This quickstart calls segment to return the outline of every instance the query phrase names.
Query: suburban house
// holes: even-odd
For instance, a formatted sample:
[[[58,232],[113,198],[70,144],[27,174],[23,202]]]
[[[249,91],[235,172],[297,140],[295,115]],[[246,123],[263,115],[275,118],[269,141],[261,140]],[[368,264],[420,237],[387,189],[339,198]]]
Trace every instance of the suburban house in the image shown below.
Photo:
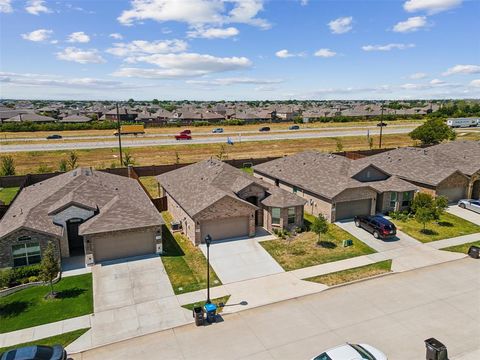
[[[408,208],[416,190],[416,186],[374,165],[367,163],[363,164],[342,156],[312,151],[307,151],[254,166],[254,176],[264,181],[302,197],[307,201],[304,207],[305,211],[314,215],[324,214],[329,221],[333,222],[354,217],[356,215],[374,214],[380,212],[398,211]]]
[[[54,243],[58,257],[65,258],[76,256],[83,256],[87,265],[107,260],[145,254],[156,253],[162,240],[163,219],[137,180],[86,168],[79,168],[24,188],[18,195],[0,222],[0,268],[38,263],[49,241]]]
[[[204,238],[208,234],[215,240],[239,237],[254,236],[256,232],[256,226],[261,226],[270,231],[277,228],[290,229],[303,226],[303,207],[306,201],[296,195],[267,183],[221,161],[213,159],[203,161],[157,176],[161,193],[167,197],[168,210],[176,221],[180,222],[184,233],[196,244],[204,243]]]
[[[355,162],[363,165],[372,164],[417,186],[422,192],[426,192],[436,196],[446,196],[451,203],[463,198],[472,198],[479,199],[480,195],[480,141],[453,141],[426,148],[416,148],[410,147],[397,149],[360,159]]]

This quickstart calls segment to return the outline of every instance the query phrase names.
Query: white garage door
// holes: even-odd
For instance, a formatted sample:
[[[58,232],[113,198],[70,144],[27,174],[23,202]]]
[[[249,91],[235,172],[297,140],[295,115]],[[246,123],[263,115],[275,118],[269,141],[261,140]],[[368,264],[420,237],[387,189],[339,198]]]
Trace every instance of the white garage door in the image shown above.
[[[201,224],[201,237],[202,241],[208,233],[214,241],[237,237],[249,236],[249,222],[248,217],[235,217],[231,218],[214,220],[203,221]]]
[[[437,191],[437,195],[442,196],[446,196],[448,199],[449,203],[453,203],[456,202],[461,199],[465,198],[465,188],[461,187],[456,187],[454,188],[449,188],[441,189]]]
[[[371,208],[371,199],[362,199],[364,200],[359,200],[344,202],[340,202],[336,204],[336,214],[335,219],[336,221],[344,219],[352,218],[357,215],[369,215]]]
[[[94,251],[94,258],[96,262],[115,259],[148,254],[155,253],[155,242],[154,238],[155,236],[153,232],[149,231],[150,232],[129,232],[114,234],[105,237],[101,237],[93,239]]]

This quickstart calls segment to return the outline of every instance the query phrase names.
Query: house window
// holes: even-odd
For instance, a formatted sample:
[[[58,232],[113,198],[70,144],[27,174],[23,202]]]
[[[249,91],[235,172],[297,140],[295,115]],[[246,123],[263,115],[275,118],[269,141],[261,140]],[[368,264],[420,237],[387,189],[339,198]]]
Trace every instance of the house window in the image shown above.
[[[272,216],[272,224],[275,225],[279,225],[280,223],[280,208],[272,208],[271,212]]]
[[[411,192],[404,192],[402,198],[402,206],[405,207],[409,206],[411,205],[412,197],[413,193]]]
[[[294,224],[296,219],[296,212],[294,207],[290,207],[289,209],[288,207],[288,224]]]
[[[29,236],[21,236],[17,238],[17,241],[22,242],[30,241],[31,239],[31,237]]]
[[[40,246],[38,242],[32,242],[34,243],[29,243],[14,245],[12,245],[12,254],[14,266],[18,266],[29,265],[41,262]]]
[[[390,203],[390,208],[395,208],[397,200],[397,192],[391,192]]]

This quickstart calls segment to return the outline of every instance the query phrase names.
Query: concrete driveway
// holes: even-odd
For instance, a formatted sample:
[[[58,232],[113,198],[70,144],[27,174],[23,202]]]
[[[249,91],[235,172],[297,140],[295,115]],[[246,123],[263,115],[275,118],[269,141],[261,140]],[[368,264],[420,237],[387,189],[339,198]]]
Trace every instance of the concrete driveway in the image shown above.
[[[257,238],[241,238],[215,243],[210,246],[210,263],[223,284],[231,283],[246,280],[284,272],[282,268],[268,253],[258,242]],[[206,257],[207,250],[205,245],[199,246]]]
[[[480,214],[472,211],[470,210],[460,208],[458,205],[452,205],[448,207],[447,212],[451,214],[455,215],[464,219],[480,226]]]

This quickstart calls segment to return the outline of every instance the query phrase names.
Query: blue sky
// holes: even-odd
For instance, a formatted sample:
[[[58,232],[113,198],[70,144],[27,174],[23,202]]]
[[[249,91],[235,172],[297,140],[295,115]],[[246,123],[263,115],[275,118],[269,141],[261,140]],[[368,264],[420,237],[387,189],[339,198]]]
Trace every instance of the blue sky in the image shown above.
[[[166,99],[171,100],[348,99],[480,98],[480,45],[478,25],[480,1],[444,0],[323,1],[281,0],[121,0],[85,1],[0,0],[0,98],[64,99]]]

